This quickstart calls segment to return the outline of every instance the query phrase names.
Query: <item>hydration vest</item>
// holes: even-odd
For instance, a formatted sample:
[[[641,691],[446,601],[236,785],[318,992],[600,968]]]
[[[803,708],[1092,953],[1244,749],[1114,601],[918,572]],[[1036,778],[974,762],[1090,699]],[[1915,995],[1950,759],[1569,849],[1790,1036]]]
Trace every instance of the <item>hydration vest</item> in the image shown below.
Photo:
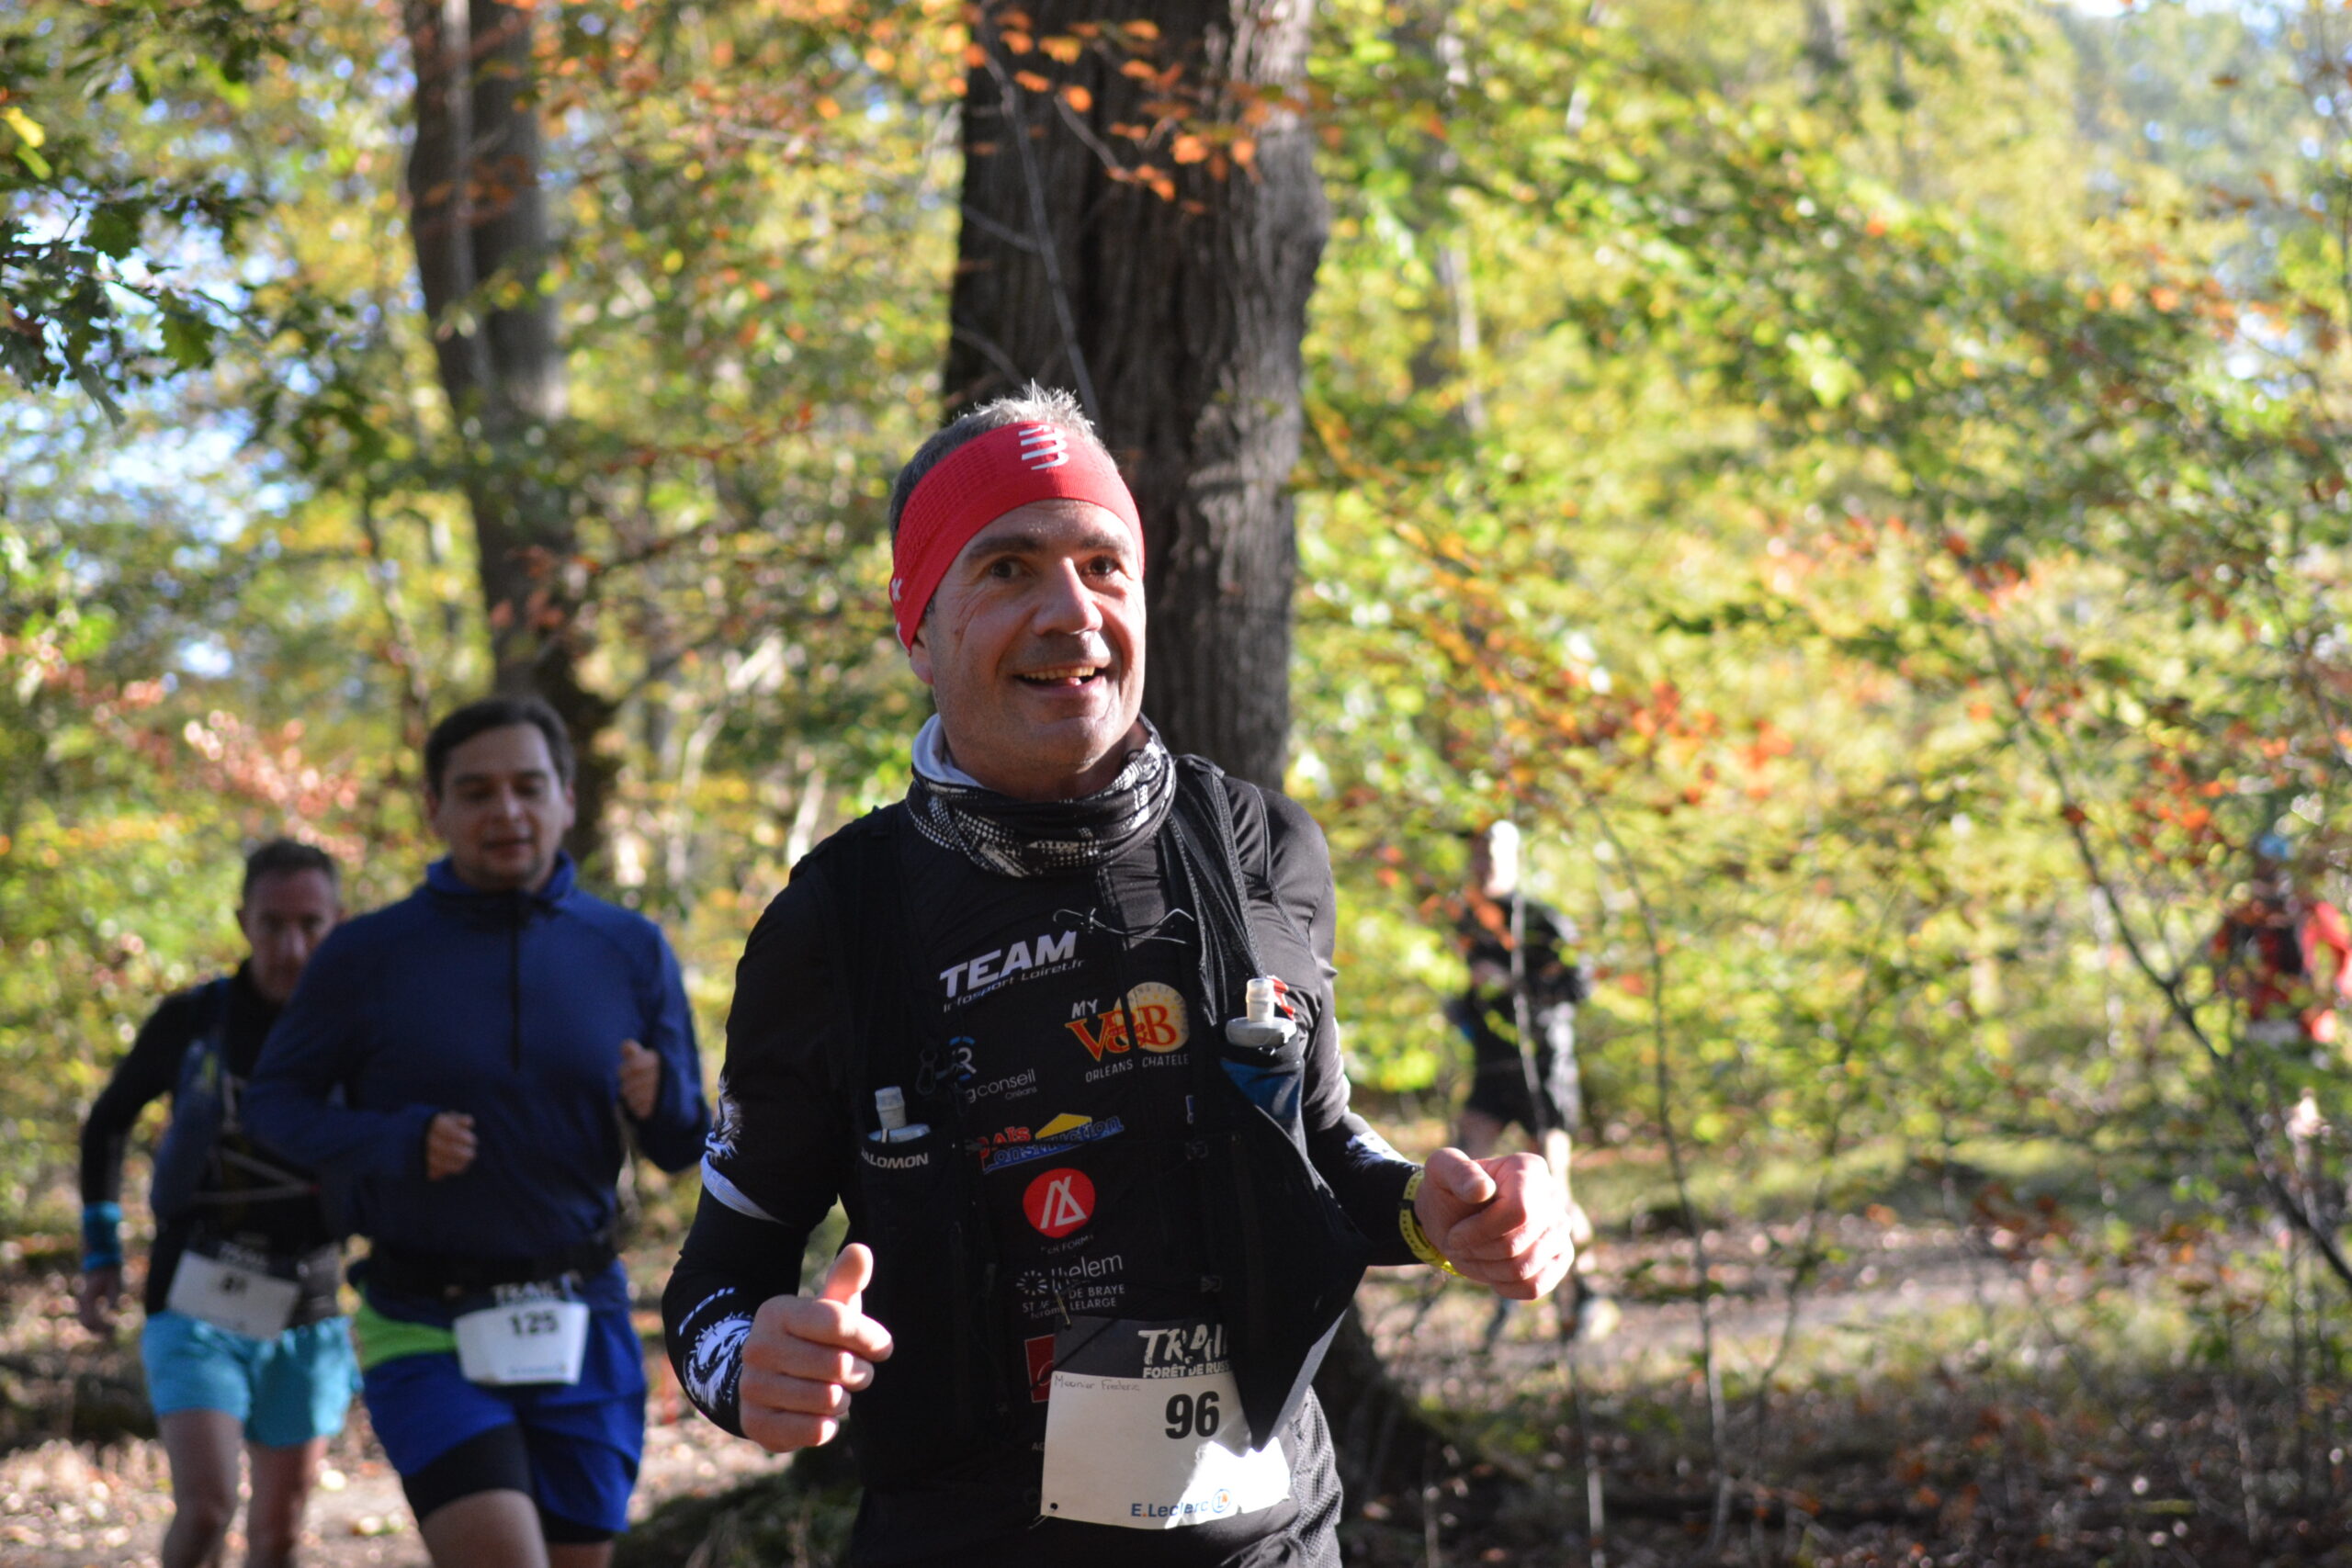
[[[320,1195],[320,1186],[314,1179],[258,1153],[246,1134],[242,1114],[245,1078],[227,1070],[225,1046],[232,979],[223,976],[195,992],[196,1004],[206,1010],[208,1023],[187,1047],[172,1096],[170,1119],[154,1157],[149,1205],[159,1224],[226,1205]]]
[[[940,852],[920,839],[903,805],[891,805],[846,828],[802,866],[824,879],[833,910],[832,971],[844,978],[850,1020],[827,1066],[837,1100],[853,1109],[852,1235],[875,1247],[878,1269],[864,1309],[894,1329],[891,1372],[861,1393],[848,1436],[868,1486],[952,1479],[956,1459],[989,1454],[1030,1397],[1006,1373],[1013,1323],[983,1197],[968,1110],[955,1075],[949,1029],[918,965],[903,897],[906,852]],[[1276,902],[1268,866],[1242,866],[1223,773],[1204,759],[1181,757],[1176,800],[1156,844],[1171,878],[1170,905],[1188,904],[1198,924],[1198,990],[1209,1011],[1194,1039],[1188,1087],[1199,1110],[1192,1160],[1201,1213],[1231,1222],[1209,1226],[1207,1293],[1225,1327],[1249,1430],[1264,1438],[1282,1431],[1296,1412],[1362,1278],[1371,1250],[1307,1155],[1302,1115],[1307,1031],[1269,1046],[1235,1042],[1221,1025],[1244,1015],[1246,981],[1261,973],[1252,927],[1290,918]],[[922,1144],[870,1142],[875,1089],[901,1086],[909,1121],[933,1129]],[[922,1258],[928,1268],[891,1269],[883,1259]]]

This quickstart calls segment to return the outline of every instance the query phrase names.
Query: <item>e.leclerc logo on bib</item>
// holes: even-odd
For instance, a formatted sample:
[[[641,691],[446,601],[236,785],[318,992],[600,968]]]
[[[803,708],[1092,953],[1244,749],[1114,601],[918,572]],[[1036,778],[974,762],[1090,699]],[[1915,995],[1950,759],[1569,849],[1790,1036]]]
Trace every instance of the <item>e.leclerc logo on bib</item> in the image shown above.
[[[1025,1190],[1023,1201],[1025,1216],[1034,1228],[1049,1238],[1059,1238],[1087,1224],[1094,1210],[1096,1195],[1092,1181],[1081,1171],[1067,1167],[1046,1171],[1035,1178]]]

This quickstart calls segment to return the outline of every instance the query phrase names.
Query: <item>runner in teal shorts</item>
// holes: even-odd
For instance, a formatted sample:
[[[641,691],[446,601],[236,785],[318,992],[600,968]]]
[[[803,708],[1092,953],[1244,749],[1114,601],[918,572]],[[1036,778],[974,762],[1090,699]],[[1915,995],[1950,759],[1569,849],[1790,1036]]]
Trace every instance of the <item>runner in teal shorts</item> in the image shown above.
[[[314,1179],[248,1134],[243,1123],[243,1086],[283,1004],[340,910],[335,863],[317,849],[281,839],[248,857],[237,919],[252,953],[235,973],[166,998],[142,1029],[90,1111],[82,1138],[85,1262],[78,1292],[81,1321],[95,1332],[110,1335],[124,1281],[118,1224],[126,1139],[147,1103],[170,1094],[173,1118],[157,1152],[151,1203],[158,1225],[145,1284],[141,1356],[172,1475],[175,1514],[161,1548],[162,1568],[219,1563],[238,1502],[240,1442],[249,1453],[252,1494],[245,1524],[250,1565],[275,1568],[292,1562],[305,1505],[330,1437],[340,1430],[359,1379],[345,1320],[338,1313],[339,1250]]]

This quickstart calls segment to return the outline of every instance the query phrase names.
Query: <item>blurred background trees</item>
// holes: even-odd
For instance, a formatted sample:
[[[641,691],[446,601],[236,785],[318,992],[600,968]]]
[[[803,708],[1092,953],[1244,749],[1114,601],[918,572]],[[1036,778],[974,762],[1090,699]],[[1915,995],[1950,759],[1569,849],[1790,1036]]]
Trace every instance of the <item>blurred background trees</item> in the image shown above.
[[[2258,1162],[2304,1086],[2340,1116],[2340,1065],[2254,1060],[2200,954],[2263,831],[2291,838],[2299,875],[2340,904],[2352,855],[2346,342],[2352,325],[2352,20],[2333,5],[2043,6],[2024,0],[1326,0],[1296,69],[1125,9],[926,0],[249,5],[27,1],[0,19],[0,357],[16,378],[0,452],[0,1233],[62,1233],[74,1115],[139,1018],[231,951],[235,855],[249,840],[287,829],[330,844],[364,902],[411,881],[422,851],[413,749],[429,715],[499,681],[564,698],[603,792],[591,879],[673,930],[715,1041],[741,936],[796,857],[856,811],[891,796],[924,708],[888,632],[882,501],[896,464],[960,398],[1085,359],[1114,444],[1138,453],[1148,508],[1188,485],[1210,520],[1232,485],[1295,523],[1296,584],[1286,629],[1275,553],[1200,561],[1207,607],[1188,635],[1212,694],[1222,655],[1293,640],[1287,784],[1330,831],[1341,872],[1343,1003],[1359,1082],[1407,1116],[1439,1113],[1460,1087],[1438,1012],[1456,977],[1433,902],[1459,882],[1462,828],[1502,814],[1531,836],[1536,889],[1582,921],[1600,984],[1586,1011],[1596,1158],[1663,1182],[1656,1151],[1670,1127],[1715,1193],[1795,1161],[1822,1190],[1866,1153],[1879,1167],[1998,1172],[2030,1156],[2138,1184],[2171,1222],[2257,1203]],[[1074,340],[1044,270],[1073,299],[1182,260],[1265,263],[1293,288],[1325,221],[1296,395],[1122,338],[1094,299]],[[1218,310],[1126,281],[1170,332]],[[1308,143],[1329,214],[1295,186]]]

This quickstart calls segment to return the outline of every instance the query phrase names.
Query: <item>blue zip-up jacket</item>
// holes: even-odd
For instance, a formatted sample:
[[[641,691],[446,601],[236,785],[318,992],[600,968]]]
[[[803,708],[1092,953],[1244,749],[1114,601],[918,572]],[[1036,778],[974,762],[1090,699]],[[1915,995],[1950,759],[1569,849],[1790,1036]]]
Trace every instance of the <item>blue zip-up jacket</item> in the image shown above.
[[[424,886],[401,902],[343,924],[318,949],[266,1042],[247,1089],[246,1118],[258,1135],[290,1157],[322,1171],[346,1195],[349,1228],[399,1249],[469,1258],[520,1259],[550,1256],[603,1235],[613,1221],[623,1148],[618,1077],[621,1043],[633,1038],[662,1058],[660,1093],[652,1116],[634,1123],[639,1146],[663,1170],[679,1170],[699,1159],[707,1123],[700,1066],[678,964],[660,930],[641,917],[578,890],[568,854],[537,894],[484,893],[461,883],[445,859],[429,867]],[[472,1115],[478,1155],[464,1172],[433,1182],[424,1178],[424,1146],[430,1119],[447,1110]]]

